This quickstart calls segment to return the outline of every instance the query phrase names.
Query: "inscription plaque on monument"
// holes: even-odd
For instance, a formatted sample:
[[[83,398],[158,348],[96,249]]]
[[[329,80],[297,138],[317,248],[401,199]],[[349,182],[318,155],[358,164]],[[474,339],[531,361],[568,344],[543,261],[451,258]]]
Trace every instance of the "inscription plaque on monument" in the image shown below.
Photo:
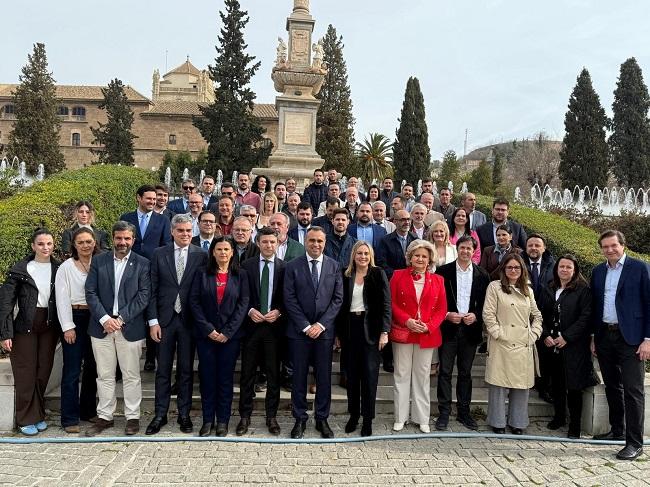
[[[312,119],[312,115],[309,113],[293,112],[286,112],[284,122],[284,144],[301,145],[311,145]]]

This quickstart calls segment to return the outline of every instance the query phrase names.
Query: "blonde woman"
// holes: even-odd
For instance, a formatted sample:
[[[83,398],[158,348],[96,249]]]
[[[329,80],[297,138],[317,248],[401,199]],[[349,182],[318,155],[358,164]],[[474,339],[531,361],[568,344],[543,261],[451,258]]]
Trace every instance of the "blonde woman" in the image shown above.
[[[417,239],[408,246],[406,254],[407,269],[394,270],[390,283],[392,306],[392,323],[389,337],[393,345],[394,365],[394,395],[395,421],[392,430],[401,431],[409,418],[418,425],[423,434],[430,432],[429,422],[430,410],[430,369],[434,350],[438,348],[442,342],[440,328],[447,312],[446,298],[443,277],[433,274],[432,270],[437,260],[435,247],[428,241]]]
[[[276,195],[272,192],[268,192],[264,194],[262,201],[262,208],[260,209],[259,224],[263,226],[269,226],[269,222],[272,215],[278,212],[278,201]]]
[[[454,261],[457,257],[457,251],[455,246],[450,242],[449,235],[450,235],[449,228],[446,222],[440,220],[433,223],[430,228],[428,236],[428,240],[433,243],[436,249],[437,257],[436,267],[439,267],[443,265]]]

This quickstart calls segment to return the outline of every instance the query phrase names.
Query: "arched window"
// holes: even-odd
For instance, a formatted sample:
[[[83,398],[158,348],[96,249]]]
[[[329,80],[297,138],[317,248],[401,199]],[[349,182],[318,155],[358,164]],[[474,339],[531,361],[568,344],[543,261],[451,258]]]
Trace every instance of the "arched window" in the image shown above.
[[[11,119],[15,118],[15,105],[13,104],[6,104],[2,109],[0,115],[2,115],[2,118],[7,118]]]
[[[172,145],[176,145],[176,135],[174,134],[170,134],[169,137],[169,144]]]
[[[75,133],[77,132],[73,133],[72,134],[72,139],[71,144],[72,142],[72,146],[80,146],[81,144],[81,140],[80,133]]]
[[[57,115],[61,117],[68,117],[69,113],[69,108],[66,106],[59,106],[57,109]]]
[[[85,120],[86,115],[86,111],[85,107],[81,106],[74,106],[72,110],[72,115],[75,119],[80,120]]]

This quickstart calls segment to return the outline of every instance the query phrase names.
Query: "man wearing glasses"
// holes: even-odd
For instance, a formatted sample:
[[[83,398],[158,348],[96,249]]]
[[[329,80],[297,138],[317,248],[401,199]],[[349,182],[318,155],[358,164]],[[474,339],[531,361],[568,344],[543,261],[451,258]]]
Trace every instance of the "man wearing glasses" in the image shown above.
[[[199,225],[199,235],[192,238],[190,243],[199,247],[207,253],[214,237],[216,234],[216,217],[211,211],[202,211],[199,215],[198,219]]]
[[[193,193],[189,195],[189,200],[188,204],[189,210],[188,214],[192,217],[192,237],[196,237],[200,234],[199,221],[199,217],[203,209],[203,199],[201,195],[197,193]]]
[[[190,194],[194,193],[196,189],[196,184],[193,179],[188,179],[183,181],[182,186],[183,194],[183,198],[178,198],[169,202],[168,206],[169,210],[175,214],[183,214],[189,212],[189,198]]]
[[[248,218],[251,223],[252,227],[252,231],[251,238],[252,241],[256,241],[257,230],[263,226],[258,226],[258,218],[257,209],[250,205],[242,205],[239,212],[240,216]]]
[[[259,249],[251,239],[252,229],[252,225],[249,219],[243,216],[236,217],[232,229],[232,236],[235,242],[235,246],[240,264],[248,258],[259,256]]]

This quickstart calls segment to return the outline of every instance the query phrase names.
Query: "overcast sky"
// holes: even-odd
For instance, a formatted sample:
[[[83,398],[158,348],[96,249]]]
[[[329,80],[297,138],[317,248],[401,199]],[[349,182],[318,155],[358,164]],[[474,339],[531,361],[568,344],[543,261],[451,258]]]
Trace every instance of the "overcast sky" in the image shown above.
[[[596,91],[609,115],[620,64],[630,57],[636,57],[648,82],[650,63],[650,2],[643,0],[602,1],[598,0],[547,0],[543,2],[509,0],[311,0],[311,10],[316,22],[315,37],[321,37],[331,22],[343,38],[354,107],[356,139],[362,140],[369,132],[380,132],[393,139],[408,77],[418,76],[424,94],[432,157],[437,160],[447,148],[462,154],[466,128],[469,132],[468,150],[490,143],[531,136],[542,129],[553,138],[562,139],[564,130],[563,122],[570,93],[583,66],[589,68]],[[2,2],[2,27],[0,31],[0,83],[15,83],[34,42],[45,42],[50,66],[58,83],[103,85],[116,76],[150,98],[152,73],[155,67],[164,73],[167,53],[168,70],[184,62],[187,55],[200,70],[213,62],[222,0],[169,1],[113,0],[109,2],[90,0]],[[250,53],[263,63],[252,83],[260,103],[274,103],[275,94],[270,76],[278,35],[286,36],[285,21],[293,6],[293,0],[239,0],[251,17],[245,33]]]

